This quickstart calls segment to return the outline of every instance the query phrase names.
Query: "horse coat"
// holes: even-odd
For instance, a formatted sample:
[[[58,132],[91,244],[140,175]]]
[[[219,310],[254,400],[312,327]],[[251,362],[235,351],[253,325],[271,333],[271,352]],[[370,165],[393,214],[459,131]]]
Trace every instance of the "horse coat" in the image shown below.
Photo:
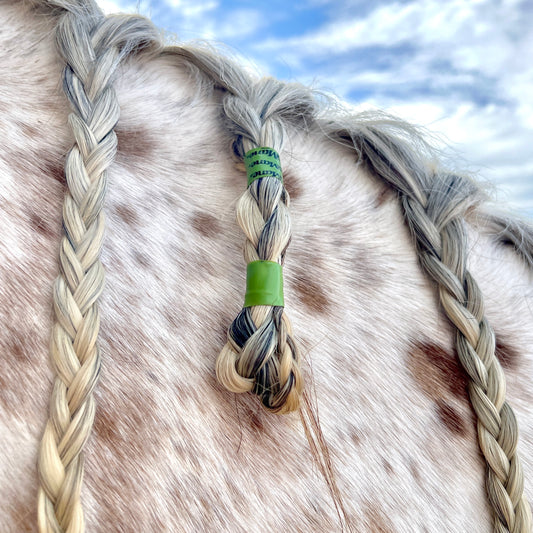
[[[252,78],[216,52],[188,47],[162,48],[149,22],[137,17],[111,18],[107,27],[91,2],[0,2],[2,149],[0,155],[0,345],[2,352],[0,379],[0,531],[34,531],[37,523],[37,493],[56,493],[38,508],[55,508],[58,523],[41,521],[41,531],[81,531],[77,499],[43,480],[42,442],[58,371],[50,362],[50,336],[61,310],[52,309],[54,279],[63,274],[57,260],[64,233],[62,213],[65,194],[75,195],[64,168],[71,147],[110,140],[112,133],[101,134],[91,106],[99,98],[94,79],[115,93],[121,118],[111,125],[119,144],[83,161],[85,174],[107,175],[105,236],[100,254],[107,282],[99,300],[101,368],[87,387],[95,401],[94,424],[79,450],[86,468],[80,493],[86,530],[91,532],[210,531],[384,532],[487,531],[525,509],[516,501],[495,520],[485,491],[486,463],[478,444],[478,431],[467,391],[474,370],[489,383],[492,373],[477,366],[467,374],[457,359],[457,329],[445,312],[455,270],[437,284],[426,266],[454,254],[434,244],[432,230],[417,226],[417,212],[426,213],[436,228],[463,228],[468,237],[466,266],[484,298],[483,310],[472,295],[461,303],[473,317],[486,317],[496,334],[495,354],[505,371],[508,391],[500,391],[514,410],[521,431],[517,449],[501,459],[512,479],[516,457],[521,457],[526,498],[533,498],[533,401],[532,230],[518,220],[492,216],[475,182],[442,171],[413,129],[380,113],[355,116],[331,108],[301,87]],[[227,338],[228,327],[242,308],[246,267],[242,256],[243,232],[235,220],[236,201],[246,188],[241,146],[254,136],[238,122],[245,112],[231,112],[243,99],[260,136],[278,142],[285,188],[289,195],[292,236],[284,261],[285,305],[300,352],[312,432],[307,437],[297,412],[279,416],[262,408],[255,395],[229,393],[215,378],[215,361]],[[64,73],[65,64],[77,60],[77,47],[91,49],[107,69],[93,75],[91,87]],[[84,128],[68,115],[73,112],[95,125],[92,132],[74,139],[72,128]],[[58,441],[60,460],[72,464],[79,459]],[[69,425],[87,405],[56,415]],[[79,400],[70,384],[62,389],[69,407]],[[83,328],[83,314],[62,328]],[[495,440],[506,424],[487,406],[498,425]],[[474,293],[468,273],[458,286]],[[80,91],[88,93],[86,103],[72,104]],[[494,349],[484,362],[493,367]],[[59,373],[78,372],[67,365]],[[509,481],[507,490],[521,494]]]

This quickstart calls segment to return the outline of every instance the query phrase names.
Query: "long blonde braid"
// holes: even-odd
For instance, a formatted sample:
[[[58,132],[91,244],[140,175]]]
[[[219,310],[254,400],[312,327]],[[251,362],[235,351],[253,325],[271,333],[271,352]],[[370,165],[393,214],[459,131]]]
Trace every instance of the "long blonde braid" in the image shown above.
[[[94,2],[53,2],[54,6],[65,9],[57,26],[57,47],[67,63],[64,73],[64,89],[74,112],[68,118],[76,142],[66,158],[65,172],[68,189],[63,204],[64,235],[60,247],[60,274],[54,285],[53,296],[56,321],[53,327],[51,342],[51,363],[56,374],[50,401],[50,415],[43,434],[38,461],[40,484],[38,496],[38,523],[40,532],[58,532],[79,533],[85,529],[80,499],[83,470],[83,448],[91,432],[95,408],[92,393],[100,372],[100,355],[97,342],[100,321],[97,302],[104,285],[104,271],[99,258],[104,232],[104,217],[103,208],[107,179],[107,171],[114,158],[117,142],[113,129],[119,119],[119,108],[112,84],[113,75],[122,58],[135,47],[142,47],[154,37],[151,25],[136,17],[105,19]]]

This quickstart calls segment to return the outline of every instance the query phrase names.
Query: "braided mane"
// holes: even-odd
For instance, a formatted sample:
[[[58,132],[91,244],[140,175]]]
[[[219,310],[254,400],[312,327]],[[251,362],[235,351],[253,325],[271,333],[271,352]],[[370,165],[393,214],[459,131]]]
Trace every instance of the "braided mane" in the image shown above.
[[[119,108],[112,85],[119,65],[133,53],[164,55],[187,67],[204,82],[224,91],[222,114],[238,158],[252,147],[266,145],[281,150],[289,126],[320,133],[332,142],[339,143],[354,151],[354,165],[365,165],[371,174],[395,191],[422,267],[438,289],[441,306],[456,330],[457,354],[468,376],[470,400],[477,419],[479,445],[486,461],[487,496],[494,513],[494,532],[531,532],[531,510],[523,494],[523,476],[517,452],[518,430],[516,419],[505,397],[505,376],[495,353],[495,336],[484,314],[483,295],[468,269],[467,224],[485,225],[500,241],[511,245],[528,265],[533,268],[533,229],[521,221],[487,213],[481,188],[471,179],[440,168],[429,145],[409,125],[381,113],[334,114],[305,87],[267,79],[255,80],[234,62],[207,48],[188,46],[164,47],[149,20],[135,16],[104,17],[92,0],[56,0],[45,3],[57,21],[57,47],[66,64],[63,83],[72,111],[69,120],[74,144],[64,164],[68,188],[63,207],[64,235],[59,253],[60,273],[54,285],[55,322],[51,342],[51,360],[56,376],[50,399],[50,416],[43,435],[39,457],[40,490],[38,515],[40,532],[84,532],[80,495],[83,472],[83,448],[91,432],[95,408],[92,393],[99,377],[100,357],[97,342],[99,326],[98,299],[104,288],[104,274],[100,259],[104,230],[104,206],[107,170],[114,160],[116,145],[115,126],[119,119]],[[277,350],[287,356],[268,369],[280,386],[263,403],[273,411],[284,412],[297,408],[302,386],[290,324],[281,309],[261,306],[244,309],[234,322],[217,368],[219,377],[231,390],[247,391],[253,388],[249,381],[236,379],[231,370],[256,364],[252,359],[239,364],[237,332],[254,323],[260,333],[276,331]],[[258,258],[257,241],[265,220],[276,208],[280,216],[268,231],[266,246],[273,253],[259,259],[282,260],[290,238],[290,222],[286,214],[289,204],[288,194],[276,180],[265,181],[245,192],[237,208],[239,220],[247,235],[245,254],[247,262]],[[321,470],[327,478],[330,459],[317,431],[309,437],[315,454],[322,457]],[[263,352],[266,336],[258,335],[256,349]],[[338,496],[334,480],[327,479],[332,492]],[[307,410],[301,419],[312,427]]]

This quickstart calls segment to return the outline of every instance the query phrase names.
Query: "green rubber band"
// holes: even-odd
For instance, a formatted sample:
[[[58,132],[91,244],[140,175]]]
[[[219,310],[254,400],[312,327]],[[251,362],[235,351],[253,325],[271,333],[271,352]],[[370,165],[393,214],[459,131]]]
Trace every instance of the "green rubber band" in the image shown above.
[[[260,178],[269,177],[273,177],[283,182],[279,155],[274,149],[266,147],[259,147],[248,151],[244,157],[244,162],[246,169],[248,181],[248,186],[254,181]]]
[[[249,307],[261,305],[274,306],[284,306],[282,267],[278,262],[264,261],[254,261],[247,264],[247,284],[244,307]]]

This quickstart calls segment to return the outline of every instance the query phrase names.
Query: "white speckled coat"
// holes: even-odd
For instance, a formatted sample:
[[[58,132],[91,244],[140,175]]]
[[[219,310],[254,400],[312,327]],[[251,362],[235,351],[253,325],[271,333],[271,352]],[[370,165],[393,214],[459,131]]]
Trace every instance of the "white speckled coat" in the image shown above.
[[[183,60],[140,53],[126,61],[115,84],[121,109],[117,156],[109,174],[106,239],[102,254],[107,284],[101,302],[100,344],[104,363],[96,392],[97,409],[93,433],[85,448],[85,474],[82,498],[88,532],[333,532],[341,530],[330,492],[313,459],[297,413],[278,417],[263,410],[254,396],[228,393],[215,381],[214,366],[229,324],[241,308],[244,289],[243,235],[235,220],[235,204],[247,181],[231,151],[231,138],[220,116],[221,91],[199,82]],[[439,306],[437,292],[422,270],[396,195],[361,165],[356,166],[354,152],[318,132],[292,129],[281,156],[286,186],[290,194],[293,235],[284,266],[286,307],[302,352],[306,386],[314,399],[353,532],[489,532],[492,523],[484,489],[484,462],[478,447],[474,420],[466,391],[466,376],[455,359],[453,330]],[[52,283],[58,272],[64,159],[73,142],[67,124],[69,107],[61,86],[63,64],[54,46],[54,18],[23,3],[1,2],[0,7],[0,355],[0,531],[14,533],[36,529],[37,452],[46,419],[52,379],[48,350],[52,320]],[[521,430],[519,446],[528,498],[533,500],[533,278],[531,270],[512,248],[498,244],[488,232],[471,224],[469,267],[485,295],[486,314],[497,335],[497,353],[508,377],[507,398],[515,410]]]

